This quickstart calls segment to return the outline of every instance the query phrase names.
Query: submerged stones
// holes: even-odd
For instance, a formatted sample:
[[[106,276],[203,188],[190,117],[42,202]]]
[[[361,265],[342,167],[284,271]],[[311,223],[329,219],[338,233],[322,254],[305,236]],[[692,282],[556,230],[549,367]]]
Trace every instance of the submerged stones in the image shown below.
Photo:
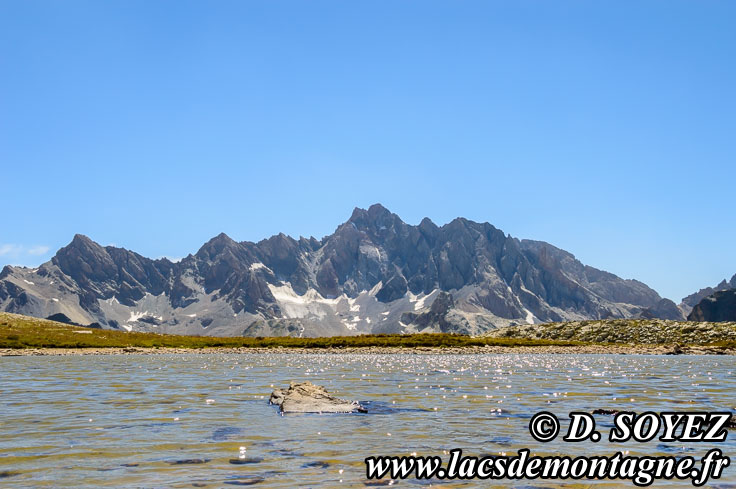
[[[190,465],[205,464],[210,462],[210,459],[180,459],[182,460],[177,460],[168,462],[170,466],[171,465]]]
[[[237,459],[231,459],[230,458],[229,463],[235,465],[242,465],[257,464],[262,462],[264,460],[261,458],[239,458]]]
[[[617,414],[620,410],[612,409],[608,409],[600,408],[592,411],[592,414],[597,415],[595,414],[606,415],[613,415]]]
[[[240,479],[224,481],[224,484],[238,486],[249,486],[257,484],[264,482],[265,479],[260,477],[245,477]]]
[[[364,413],[368,411],[356,401],[349,401],[335,397],[328,393],[324,387],[315,385],[308,381],[301,383],[290,383],[289,389],[277,389],[272,392],[269,403],[280,406],[281,413],[350,413],[359,412]]]
[[[211,439],[217,441],[224,441],[232,439],[242,435],[243,431],[241,428],[235,427],[223,427],[215,429],[213,433]]]

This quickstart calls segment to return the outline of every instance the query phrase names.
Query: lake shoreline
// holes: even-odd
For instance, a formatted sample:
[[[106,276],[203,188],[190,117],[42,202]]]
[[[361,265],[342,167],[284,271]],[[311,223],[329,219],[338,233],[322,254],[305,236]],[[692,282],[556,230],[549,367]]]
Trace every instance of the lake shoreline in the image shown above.
[[[271,348],[253,347],[224,347],[190,348],[167,347],[153,348],[129,347],[51,348],[0,349],[0,357],[15,356],[73,356],[96,355],[154,355],[177,354],[302,354],[306,355],[323,354],[397,354],[434,355],[438,354],[461,355],[494,354],[559,354],[563,355],[584,354],[658,355],[736,355],[736,349],[706,346],[642,345],[586,345],[564,346],[554,345],[532,346],[492,346],[441,347],[381,347],[377,346],[333,348],[300,348],[278,347]]]

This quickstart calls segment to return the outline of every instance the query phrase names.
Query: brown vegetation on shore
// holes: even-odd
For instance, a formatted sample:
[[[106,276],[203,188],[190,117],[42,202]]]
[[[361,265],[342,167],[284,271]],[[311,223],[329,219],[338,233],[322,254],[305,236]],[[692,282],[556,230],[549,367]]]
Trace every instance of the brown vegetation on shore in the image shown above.
[[[728,338],[736,328],[732,323],[717,330],[717,334],[712,333],[700,335],[708,341],[682,341],[682,339],[698,340],[689,335],[703,326],[694,327],[686,323],[666,324],[670,328],[679,327],[683,334],[667,336],[674,341],[624,341],[636,331],[648,328],[645,338],[663,338],[663,333],[651,333],[652,326],[637,320],[620,320],[538,325],[499,330],[492,335],[481,337],[445,334],[387,335],[370,335],[312,338],[276,337],[218,337],[171,335],[84,328],[36,318],[0,312],[0,356],[17,355],[119,354],[208,352],[247,353],[281,352],[286,353],[441,353],[458,354],[493,353],[535,353],[694,354],[733,354],[736,350],[736,342]],[[602,336],[590,338],[596,324],[601,328]],[[623,327],[629,328],[628,336],[620,333]],[[611,336],[611,328],[616,328],[618,336]]]
[[[183,348],[195,349],[206,348],[297,348],[316,349],[339,348],[392,347],[414,348],[419,347],[468,347],[499,346],[513,347],[520,346],[574,346],[580,343],[573,341],[511,339],[503,338],[484,338],[447,334],[385,335],[367,335],[307,338],[285,337],[220,337],[175,335],[95,329],[68,325],[52,321],[0,312],[0,348],[9,349],[42,348]]]

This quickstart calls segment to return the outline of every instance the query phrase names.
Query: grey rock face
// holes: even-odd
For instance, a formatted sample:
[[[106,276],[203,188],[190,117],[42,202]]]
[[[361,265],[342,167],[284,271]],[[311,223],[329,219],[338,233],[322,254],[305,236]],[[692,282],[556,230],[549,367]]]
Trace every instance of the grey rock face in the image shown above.
[[[714,287],[708,287],[701,289],[697,292],[690,295],[682,299],[680,307],[686,315],[690,313],[695,306],[705,298],[712,295],[717,292],[736,288],[736,273],[729,281],[724,279],[719,284]]]
[[[643,317],[675,317],[675,310],[655,292],[641,282],[625,279],[580,263],[573,255],[544,242],[514,239],[492,225],[458,218],[441,227],[426,218],[417,226],[406,224],[397,216],[378,204],[367,209],[355,209],[349,219],[324,239],[294,238],[281,234],[259,242],[237,242],[223,233],[208,241],[195,253],[175,263],[166,259],[152,260],[121,248],[101,246],[80,234],[40,268],[5,267],[0,274],[0,310],[42,317],[60,313],[79,324],[98,323],[106,328],[186,334],[319,336],[430,331],[478,333],[501,326],[568,320]]]
[[[324,387],[315,385],[308,381],[301,383],[291,383],[287,390],[278,389],[274,390],[269,400],[270,404],[278,405],[282,413],[345,413],[360,412],[364,413],[368,411],[357,402],[337,398],[329,394]]]
[[[455,324],[449,314],[454,307],[454,301],[452,295],[446,292],[439,292],[428,311],[421,313],[407,312],[402,315],[402,322],[413,325],[420,330],[436,325],[438,326],[441,332],[457,331],[463,327]]]
[[[736,321],[736,289],[730,289],[717,292],[701,300],[693,309],[687,320],[694,321],[723,322]]]
[[[643,310],[639,315],[639,317],[647,319],[656,319],[684,320],[684,316],[680,308],[672,301],[668,299],[662,299],[654,306]]]

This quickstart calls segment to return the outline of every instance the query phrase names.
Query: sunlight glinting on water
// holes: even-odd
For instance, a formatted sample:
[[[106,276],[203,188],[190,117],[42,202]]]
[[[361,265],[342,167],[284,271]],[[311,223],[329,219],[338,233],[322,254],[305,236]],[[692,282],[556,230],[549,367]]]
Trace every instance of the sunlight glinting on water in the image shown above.
[[[0,358],[0,384],[2,415],[0,422],[0,470],[6,487],[132,487],[219,487],[252,485],[273,488],[314,487],[368,487],[363,459],[372,455],[445,455],[455,447],[470,455],[509,454],[527,446],[535,454],[608,455],[620,450],[632,454],[689,454],[700,457],[711,447],[679,443],[608,443],[611,416],[595,416],[604,438],[600,443],[538,443],[528,434],[529,417],[543,409],[557,414],[566,429],[567,412],[600,408],[626,410],[733,410],[735,357],[584,355],[482,355],[194,354],[190,355],[128,355]],[[369,414],[337,415],[282,415],[267,402],[272,389],[308,379],[340,397],[357,400],[368,408]],[[480,481],[408,481],[380,482],[398,487],[491,487]],[[612,482],[507,482],[505,487],[618,487]],[[731,467],[713,487],[736,487]],[[689,487],[685,482],[656,482],[654,487]],[[735,452],[731,438],[719,446],[727,456]]]

